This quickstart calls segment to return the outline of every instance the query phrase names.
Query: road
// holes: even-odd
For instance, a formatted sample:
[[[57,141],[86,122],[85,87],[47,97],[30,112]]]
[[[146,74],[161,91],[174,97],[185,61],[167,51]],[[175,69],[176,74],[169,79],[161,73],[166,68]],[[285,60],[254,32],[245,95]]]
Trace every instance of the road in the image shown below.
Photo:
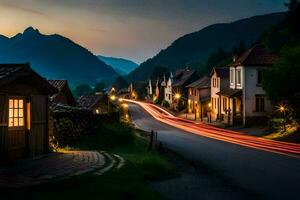
[[[260,144],[255,140],[236,133],[237,136],[231,135],[235,132],[226,132],[226,130],[218,129],[211,127],[201,127],[202,125],[196,124],[186,121],[181,122],[179,118],[174,118],[169,114],[150,105],[142,103],[138,104],[130,104],[129,108],[133,121],[137,126],[146,131],[154,130],[158,132],[158,139],[168,148],[196,164],[209,167],[225,179],[236,186],[266,199],[299,199],[300,184],[300,161],[298,151],[298,145],[290,146],[286,143],[269,143],[263,139]],[[228,133],[231,137],[223,136]],[[200,126],[196,131],[195,126]],[[234,139],[232,142],[230,138]]]

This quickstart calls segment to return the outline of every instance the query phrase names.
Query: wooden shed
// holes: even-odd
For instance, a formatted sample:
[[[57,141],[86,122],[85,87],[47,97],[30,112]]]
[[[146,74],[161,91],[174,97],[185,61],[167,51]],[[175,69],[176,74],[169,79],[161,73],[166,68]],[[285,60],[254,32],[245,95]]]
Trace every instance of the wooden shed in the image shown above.
[[[67,80],[48,80],[48,82],[58,90],[58,93],[55,94],[50,96],[50,101],[54,103],[57,103],[72,106],[76,106],[76,101],[72,93]]]
[[[46,153],[49,149],[49,136],[48,120],[49,114],[49,96],[57,92],[57,90],[43,78],[31,69],[30,65],[28,64],[0,64],[0,161],[15,160],[15,159],[27,156],[34,157]]]

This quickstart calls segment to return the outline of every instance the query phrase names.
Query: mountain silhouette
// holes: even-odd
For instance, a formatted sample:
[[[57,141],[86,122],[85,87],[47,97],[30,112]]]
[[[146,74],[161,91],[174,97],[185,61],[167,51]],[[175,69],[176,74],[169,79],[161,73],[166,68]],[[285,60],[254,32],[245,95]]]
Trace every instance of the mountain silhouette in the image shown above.
[[[174,41],[170,46],[165,49],[160,51],[157,55],[149,59],[143,63],[126,77],[128,81],[142,81],[148,79],[154,69],[159,66],[167,67],[169,71],[173,71],[177,69],[186,67],[188,65],[194,65],[198,63],[205,63],[209,55],[221,48],[229,52],[234,46],[238,46],[243,41],[247,47],[257,41],[264,32],[273,26],[279,24],[285,17],[286,13],[274,13],[272,14],[262,15],[236,21],[231,23],[215,24],[202,29],[202,30],[188,34]]]
[[[130,60],[122,58],[108,57],[100,55],[96,56],[101,60],[108,65],[110,65],[118,74],[122,75],[126,75],[138,67],[138,64]]]
[[[69,39],[58,34],[48,35],[41,34],[38,29],[34,29],[33,27],[30,27],[25,29],[23,33],[19,33],[13,37],[10,38],[0,35],[0,63],[20,63],[29,62],[36,71],[46,78],[51,79],[67,79],[73,87],[74,86],[84,83],[93,84],[100,80],[110,84],[118,75],[112,68],[100,60],[87,49],[75,43]]]

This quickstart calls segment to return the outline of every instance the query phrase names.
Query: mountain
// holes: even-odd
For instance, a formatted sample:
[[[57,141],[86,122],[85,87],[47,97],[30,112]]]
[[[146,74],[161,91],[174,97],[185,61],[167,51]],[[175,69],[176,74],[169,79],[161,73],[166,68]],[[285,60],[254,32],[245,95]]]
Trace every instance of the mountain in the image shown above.
[[[160,51],[157,55],[149,59],[143,63],[126,77],[130,81],[139,81],[146,80],[151,75],[154,68],[159,67],[168,67],[168,71],[173,71],[179,68],[183,68],[187,65],[194,66],[198,64],[199,67],[205,62],[210,54],[217,52],[218,49],[223,49],[229,52],[234,46],[238,46],[242,41],[247,47],[257,41],[264,32],[273,26],[279,24],[285,17],[286,13],[274,13],[272,14],[262,15],[236,21],[231,23],[215,24],[207,27],[199,31],[188,34],[174,41],[170,46],[165,49]]]
[[[126,75],[130,73],[132,71],[138,67],[138,64],[130,60],[121,58],[109,57],[98,55],[97,57],[102,61],[108,65],[110,65],[118,74],[122,75]]]
[[[30,62],[34,70],[35,70],[43,76],[49,79],[67,79],[72,86],[78,85],[84,83],[93,84],[96,82],[101,80],[107,83],[112,83],[118,75],[112,68],[101,61],[89,51],[81,46],[66,38],[57,34],[49,35],[40,34],[39,30],[29,27],[22,33],[20,33],[13,37],[9,38],[0,35],[0,63],[19,63]]]

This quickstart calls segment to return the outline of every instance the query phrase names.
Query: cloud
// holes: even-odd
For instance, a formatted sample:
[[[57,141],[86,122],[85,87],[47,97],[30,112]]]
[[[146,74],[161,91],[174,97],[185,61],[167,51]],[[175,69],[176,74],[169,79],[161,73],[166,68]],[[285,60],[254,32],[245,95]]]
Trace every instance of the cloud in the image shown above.
[[[47,16],[48,18],[48,15],[40,11],[33,9],[20,6],[15,4],[9,3],[2,2],[4,3],[0,3],[0,6],[3,7],[10,9],[12,9],[28,13],[41,16]]]

